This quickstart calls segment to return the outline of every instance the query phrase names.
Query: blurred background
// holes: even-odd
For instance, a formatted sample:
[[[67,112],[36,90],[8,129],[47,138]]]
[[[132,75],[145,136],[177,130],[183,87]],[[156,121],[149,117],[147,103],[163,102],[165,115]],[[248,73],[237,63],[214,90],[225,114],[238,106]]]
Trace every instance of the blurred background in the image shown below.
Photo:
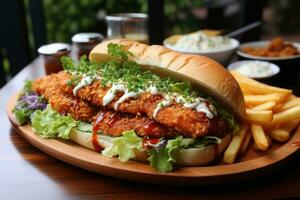
[[[46,27],[48,35],[48,42],[60,41],[69,42],[73,34],[84,31],[94,31],[106,34],[105,16],[108,14],[130,12],[147,12],[148,6],[146,0],[62,0],[44,0],[45,15],[46,21]],[[224,0],[220,1],[198,0],[165,0],[164,11],[165,19],[165,35],[167,36],[176,33],[187,33],[204,28],[217,29],[224,29],[228,31],[238,28],[240,23],[241,7],[239,0]],[[298,37],[300,30],[299,22],[300,14],[300,5],[298,0],[266,0],[263,12],[263,16],[264,24],[262,32],[262,37],[270,37],[279,35],[283,35],[287,37]],[[29,0],[26,0],[27,4]]]
[[[249,37],[239,38],[243,41],[252,40],[269,39],[275,36],[281,36],[287,40],[300,41],[300,28],[299,24],[300,14],[300,5],[298,0],[267,0],[263,1],[257,0],[176,0],[87,0],[12,0],[2,2],[1,11],[1,22],[2,26],[0,42],[0,58],[1,62],[0,70],[12,76],[37,56],[37,48],[43,44],[54,42],[63,42],[70,43],[71,38],[75,33],[82,32],[98,32],[106,36],[107,29],[105,21],[105,16],[113,13],[141,12],[150,14],[150,31],[150,43],[161,43],[162,39],[176,33],[187,33],[203,29],[215,29],[229,32],[238,28],[252,21],[259,20],[263,20],[264,25],[253,33]],[[18,66],[13,68],[9,66]],[[13,57],[18,59],[10,59]]]
[[[69,42],[73,34],[84,31],[94,31],[106,34],[105,16],[108,14],[130,12],[147,12],[148,6],[146,0],[63,0],[44,0],[45,16],[46,20],[47,38],[49,42],[61,41],[65,42]],[[165,16],[165,35],[167,36],[176,33],[187,33],[204,28],[232,30],[238,28],[240,21],[241,9],[240,0],[234,0],[211,1],[199,0],[165,0],[164,12]],[[298,19],[300,18],[300,5],[298,0],[267,0],[263,12],[263,19],[265,24],[262,33],[262,37],[271,37],[277,35],[283,35],[289,37],[295,37],[299,34],[300,28]],[[28,5],[28,0],[24,0]]]

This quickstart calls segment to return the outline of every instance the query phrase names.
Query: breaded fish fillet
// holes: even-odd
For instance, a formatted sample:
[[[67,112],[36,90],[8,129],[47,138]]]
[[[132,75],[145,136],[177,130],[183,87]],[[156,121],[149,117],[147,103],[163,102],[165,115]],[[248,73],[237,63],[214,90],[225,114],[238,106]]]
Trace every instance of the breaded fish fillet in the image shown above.
[[[164,137],[169,137],[177,135],[175,132],[146,117],[141,117],[125,114],[109,111],[100,111],[94,119],[93,125],[98,127],[97,129],[105,134],[116,136],[121,136],[124,131],[133,130],[140,136],[145,137],[155,138]]]
[[[68,94],[61,90],[59,82],[60,78],[57,74],[53,74],[36,80],[32,84],[33,90],[44,97],[51,105],[53,109],[62,114],[70,114],[74,119],[84,121],[91,121],[92,117],[96,115],[96,111],[92,107],[82,100],[78,98],[72,97]]]
[[[97,115],[97,109],[92,107],[87,103],[77,97],[67,94],[61,90],[59,86],[59,82],[57,74],[53,74],[34,81],[33,84],[33,89],[39,94],[45,97],[51,105],[53,109],[62,114],[70,114],[74,119],[89,122],[97,123],[98,130],[108,135],[116,136],[120,136],[125,131],[134,130],[139,136],[156,137],[167,137],[173,135],[175,135],[174,131],[170,130],[162,125],[146,117],[136,116],[108,111],[99,111]]]
[[[123,102],[118,105],[118,112],[134,114],[135,115],[146,115],[150,119],[152,119],[170,128],[175,130],[183,135],[187,137],[200,137],[208,134],[211,128],[215,131],[215,127],[220,127],[220,123],[224,128],[217,131],[228,131],[227,125],[222,118],[217,118],[217,120],[212,120],[207,117],[205,113],[201,112],[197,112],[191,109],[183,107],[182,104],[174,103],[160,110],[154,119],[153,115],[154,111],[157,106],[164,98],[160,95],[153,95],[148,92],[146,92],[139,95],[138,98],[132,98],[127,100]],[[92,104],[100,107],[104,107],[102,102],[103,98],[109,90],[109,87],[103,88],[100,81],[96,80],[90,85],[82,88],[78,90],[77,95],[79,98],[84,100]],[[71,75],[66,72],[62,71],[57,74],[60,80],[61,87],[66,93],[73,94],[73,87],[70,87],[66,82],[71,79],[72,75]],[[122,92],[118,92],[115,99],[105,107],[109,109],[113,110],[116,102],[122,95]]]

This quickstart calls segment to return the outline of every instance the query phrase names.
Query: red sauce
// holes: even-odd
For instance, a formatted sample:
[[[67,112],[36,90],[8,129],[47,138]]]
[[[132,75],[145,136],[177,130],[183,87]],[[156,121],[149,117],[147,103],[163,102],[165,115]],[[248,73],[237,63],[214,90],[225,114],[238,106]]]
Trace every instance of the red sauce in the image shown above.
[[[153,133],[153,131],[156,127],[157,126],[156,122],[152,120],[153,121],[148,122],[144,127],[145,132],[147,135],[151,135],[149,134]]]
[[[92,143],[94,147],[94,148],[97,152],[101,152],[103,149],[103,147],[99,144],[98,139],[98,134],[97,134],[99,130],[100,126],[100,122],[104,119],[106,113],[102,112],[98,115],[98,117],[94,123],[93,125],[92,136]]]
[[[215,144],[213,145],[214,149],[214,157],[216,158],[217,157],[219,153],[219,149],[218,144]]]
[[[117,114],[116,113],[112,113],[114,114],[110,115],[110,117],[108,121],[108,123],[107,123],[110,128],[113,127],[113,126],[115,123],[119,118]]]
[[[159,138],[144,138],[143,143],[143,147],[147,149],[152,148],[153,145],[157,144],[160,140]]]
[[[300,148],[300,141],[296,141],[292,143],[292,146],[295,146]]]

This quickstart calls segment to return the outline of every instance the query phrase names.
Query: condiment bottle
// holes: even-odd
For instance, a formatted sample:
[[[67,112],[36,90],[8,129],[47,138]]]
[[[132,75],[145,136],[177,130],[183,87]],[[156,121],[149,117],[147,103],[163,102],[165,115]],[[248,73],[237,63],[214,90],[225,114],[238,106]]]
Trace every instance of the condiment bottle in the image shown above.
[[[79,60],[81,56],[85,55],[88,56],[91,50],[98,44],[102,41],[104,37],[101,34],[97,33],[89,32],[91,33],[78,33],[73,36],[72,39],[74,54],[75,58],[78,60]]]
[[[121,13],[117,14],[114,14],[106,16],[105,18],[107,25],[107,36],[109,39],[118,38],[123,38],[131,40],[135,40],[144,43],[149,43],[148,30],[148,15],[144,13]]]
[[[42,57],[44,62],[45,70],[46,74],[48,75],[54,73],[56,73],[62,70],[63,70],[61,61],[60,60],[62,56],[66,56],[70,54],[70,45],[65,43],[54,43],[50,44],[41,46],[38,50],[38,52]]]

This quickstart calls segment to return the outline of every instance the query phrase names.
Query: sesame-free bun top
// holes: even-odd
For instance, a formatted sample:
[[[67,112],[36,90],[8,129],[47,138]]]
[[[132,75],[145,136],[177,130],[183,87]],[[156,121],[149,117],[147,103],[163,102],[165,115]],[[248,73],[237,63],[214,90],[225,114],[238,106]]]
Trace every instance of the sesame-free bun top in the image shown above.
[[[133,56],[130,58],[139,64],[145,69],[150,70],[163,76],[167,76],[179,80],[192,82],[193,87],[198,88],[200,91],[212,96],[223,104],[228,109],[233,112],[238,119],[243,119],[245,111],[245,104],[242,92],[237,82],[229,72],[221,65],[215,61],[207,57],[198,55],[186,54],[182,54],[171,50],[159,45],[151,45],[151,46],[134,41],[122,39],[115,39],[111,40],[108,40],[99,44],[90,52],[89,57],[90,61],[100,62],[109,59],[107,52],[107,44],[112,43],[123,45],[125,49],[131,52]]]

